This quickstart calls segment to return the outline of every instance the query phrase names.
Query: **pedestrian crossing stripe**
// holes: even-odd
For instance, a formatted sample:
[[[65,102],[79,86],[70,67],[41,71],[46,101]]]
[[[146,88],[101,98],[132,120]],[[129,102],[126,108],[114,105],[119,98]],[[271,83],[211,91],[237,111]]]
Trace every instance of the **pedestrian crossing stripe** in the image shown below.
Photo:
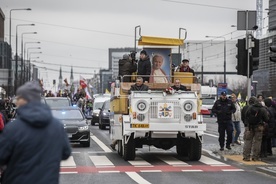
[[[197,165],[191,165],[170,155],[166,156],[166,155],[156,157],[165,164],[161,165],[152,165],[151,163],[144,160],[140,157],[137,157],[137,160],[132,161],[128,161],[129,165],[121,166],[123,165],[115,166],[109,158],[104,155],[99,156],[88,156],[94,166],[76,166],[73,156],[70,156],[68,160],[61,162],[60,174],[65,174],[88,173],[110,173],[133,172],[204,172],[233,171],[231,172],[238,171],[243,171],[242,169],[238,169],[232,166],[223,163],[208,157],[202,155],[202,157],[199,161],[206,165],[199,165],[196,161]]]

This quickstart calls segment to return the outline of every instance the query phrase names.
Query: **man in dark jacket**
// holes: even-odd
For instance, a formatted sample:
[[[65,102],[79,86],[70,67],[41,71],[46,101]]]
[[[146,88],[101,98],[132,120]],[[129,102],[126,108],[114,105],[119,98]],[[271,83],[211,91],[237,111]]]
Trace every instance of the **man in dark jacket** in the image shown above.
[[[182,61],[182,65],[181,63],[179,71],[182,72],[188,72],[193,73],[193,76],[195,76],[195,73],[193,69],[189,67],[189,60],[187,59],[183,59]]]
[[[251,100],[252,105],[247,106],[245,110],[242,111],[242,117],[246,126],[245,128],[244,137],[243,159],[245,161],[250,161],[251,149],[252,151],[252,159],[253,161],[257,161],[261,160],[259,156],[260,156],[261,144],[262,140],[262,136],[264,128],[264,122],[268,122],[268,114],[267,110],[263,106],[257,99],[256,97],[252,97],[249,101]],[[256,125],[255,120],[258,120]],[[252,117],[253,114],[253,119]]]
[[[141,77],[137,77],[136,82],[135,84],[131,86],[130,91],[130,92],[133,91],[148,91],[148,89],[149,89],[147,85],[143,84],[143,78]]]
[[[1,147],[0,152],[0,167],[4,167],[4,171],[2,174],[2,184],[15,184],[19,183],[42,184],[59,184],[60,161],[68,158],[71,153],[71,149],[67,135],[64,130],[63,124],[52,116],[52,114],[48,106],[41,103],[41,88],[38,83],[29,82],[17,89],[17,119],[7,124],[0,136],[0,143]]]
[[[222,91],[221,94],[220,99],[217,100],[214,105],[212,109],[212,112],[216,114],[217,114],[218,129],[219,133],[219,138],[220,150],[222,151],[224,150],[225,138],[225,132],[227,132],[227,136],[226,147],[228,150],[231,150],[230,143],[231,145],[232,139],[233,128],[232,121],[232,114],[235,113],[236,109],[234,104],[233,104],[232,100],[228,99],[226,95],[226,92]]]
[[[185,86],[183,85],[181,85],[181,83],[179,79],[175,79],[175,81],[174,86],[171,86],[174,90],[179,91],[177,90],[186,91],[187,90]]]
[[[138,63],[138,71],[137,75],[139,76],[143,75],[147,75],[148,76],[143,77],[143,81],[145,82],[149,82],[149,76],[151,73],[151,63],[149,58],[145,50],[142,50],[140,53],[140,59]]]
[[[125,75],[130,75],[126,77],[123,77],[122,83],[123,82],[131,82],[131,76],[134,71],[135,73],[137,69],[137,65],[136,62],[130,60],[129,57],[131,57],[127,54],[124,54],[123,57],[123,59],[119,60],[119,77],[121,77]]]

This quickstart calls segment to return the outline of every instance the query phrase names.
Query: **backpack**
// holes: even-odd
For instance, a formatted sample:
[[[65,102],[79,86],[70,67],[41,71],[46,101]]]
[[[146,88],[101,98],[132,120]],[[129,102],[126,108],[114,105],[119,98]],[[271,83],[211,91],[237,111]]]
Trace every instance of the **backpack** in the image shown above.
[[[247,111],[246,114],[246,119],[249,126],[257,126],[261,121],[262,120],[260,114],[261,109],[260,107],[250,106]]]

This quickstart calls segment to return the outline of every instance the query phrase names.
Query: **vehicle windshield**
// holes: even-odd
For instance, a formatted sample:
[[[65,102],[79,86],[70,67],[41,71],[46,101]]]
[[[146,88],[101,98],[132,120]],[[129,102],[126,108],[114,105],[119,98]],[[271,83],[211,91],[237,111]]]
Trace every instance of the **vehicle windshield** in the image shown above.
[[[213,105],[215,100],[216,99],[210,98],[203,98],[202,100],[202,104],[207,105]]]
[[[52,112],[53,116],[58,119],[63,120],[78,119],[84,119],[79,109],[65,110],[59,110],[53,109]]]
[[[93,109],[95,110],[101,108],[102,108],[104,102],[95,102],[94,104],[94,108]]]
[[[70,106],[69,100],[66,98],[62,99],[44,99],[46,100],[46,104],[50,107],[66,107]]]
[[[109,110],[110,108],[110,101],[109,100],[105,102],[105,105],[104,110]]]

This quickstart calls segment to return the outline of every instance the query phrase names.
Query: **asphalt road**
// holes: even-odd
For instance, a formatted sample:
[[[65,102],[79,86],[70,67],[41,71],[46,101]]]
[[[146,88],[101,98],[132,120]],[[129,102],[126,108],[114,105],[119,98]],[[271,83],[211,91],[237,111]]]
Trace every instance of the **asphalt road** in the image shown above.
[[[254,166],[249,166],[239,162],[224,158],[221,154],[215,154],[219,147],[218,144],[216,119],[206,117],[207,129],[205,137],[204,135],[203,153],[202,158],[198,161],[194,162],[190,161],[186,158],[179,157],[176,153],[175,147],[166,151],[152,147],[146,147],[137,150],[137,156],[135,161],[126,162],[115,152],[109,148],[110,141],[109,134],[109,130],[99,130],[98,126],[91,126],[91,144],[90,148],[83,148],[78,145],[72,145],[73,149],[72,155],[68,160],[61,163],[60,184],[73,184],[80,183],[84,184],[105,183],[110,183],[114,184],[119,183],[129,184],[136,183],[156,183],[160,184],[175,183],[202,184],[200,183],[213,184],[232,184],[242,183],[259,184],[264,182],[267,184],[275,184],[276,178],[257,172]]]

